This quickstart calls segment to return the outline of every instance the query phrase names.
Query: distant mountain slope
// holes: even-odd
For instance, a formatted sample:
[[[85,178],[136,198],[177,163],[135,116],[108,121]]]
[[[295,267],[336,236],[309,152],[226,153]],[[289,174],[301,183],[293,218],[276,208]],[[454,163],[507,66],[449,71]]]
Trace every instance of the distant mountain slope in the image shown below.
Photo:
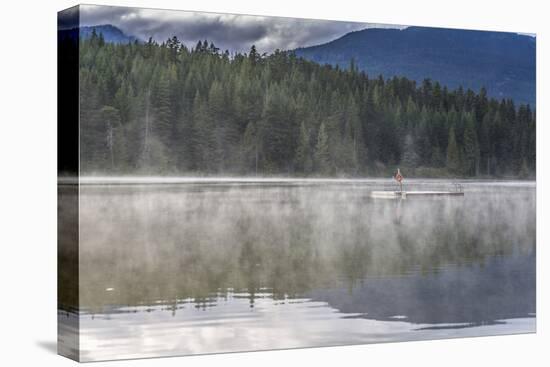
[[[114,26],[109,24],[104,24],[106,25],[86,26],[80,28],[80,33],[81,37],[86,38],[91,37],[93,30],[95,29],[97,34],[102,34],[106,42],[113,43],[124,43],[133,42],[139,39],[131,35],[126,35],[123,31],[118,28]]]
[[[80,27],[79,32],[81,38],[87,38],[91,37],[94,29],[95,29],[97,35],[101,34],[103,35],[105,42],[111,43],[124,44],[129,43],[136,41],[140,42],[141,40],[136,37],[131,35],[127,35],[121,30],[115,26],[108,24],[103,25],[87,26]],[[77,28],[70,29],[60,30],[58,34],[58,39],[63,39],[68,37],[73,38],[77,37]]]
[[[338,65],[347,69],[353,57],[359,69],[364,70],[373,78],[381,74],[386,78],[396,76],[404,76],[421,82],[424,78],[430,78],[452,88],[462,86],[477,91],[484,85],[487,89],[489,95],[498,98],[512,98],[517,102],[535,103],[536,41],[534,37],[512,33],[462,30],[424,27],[410,27],[403,30],[393,29],[367,29],[349,33],[340,38],[322,45],[296,49],[297,55],[319,63]]]

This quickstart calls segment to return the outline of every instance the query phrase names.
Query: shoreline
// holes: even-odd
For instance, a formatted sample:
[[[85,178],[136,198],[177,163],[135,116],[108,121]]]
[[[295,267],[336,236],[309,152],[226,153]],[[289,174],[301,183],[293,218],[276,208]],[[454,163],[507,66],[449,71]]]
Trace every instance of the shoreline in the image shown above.
[[[83,176],[79,177],[62,177],[58,178],[58,184],[63,185],[138,185],[161,184],[300,184],[356,184],[365,183],[384,184],[389,185],[394,183],[393,178],[368,177],[370,178],[310,178],[288,177],[215,177],[209,176],[205,177],[195,176]],[[511,184],[519,186],[531,186],[536,187],[536,180],[498,179],[476,178],[459,178],[455,179],[437,178],[405,178],[405,184],[427,185],[456,183],[467,184]]]

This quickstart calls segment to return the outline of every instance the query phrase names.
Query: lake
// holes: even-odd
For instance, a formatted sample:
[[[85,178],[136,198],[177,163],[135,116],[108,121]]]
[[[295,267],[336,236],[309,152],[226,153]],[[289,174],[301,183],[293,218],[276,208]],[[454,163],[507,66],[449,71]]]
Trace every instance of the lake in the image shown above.
[[[60,272],[59,348],[74,348],[73,332],[79,330],[80,357],[82,361],[388,342],[536,332],[536,189],[534,182],[488,181],[463,181],[464,197],[430,197],[388,200],[370,198],[370,191],[387,189],[389,180],[362,180],[87,178],[80,184],[79,209],[80,233],[60,231],[60,263],[78,263],[78,278],[67,272]],[[76,185],[60,185],[60,212],[67,222],[75,219],[75,207],[66,206],[63,198],[76,197]],[[440,180],[406,180],[406,190],[434,190],[450,188],[452,183]],[[79,254],[69,247],[75,238],[80,240]]]

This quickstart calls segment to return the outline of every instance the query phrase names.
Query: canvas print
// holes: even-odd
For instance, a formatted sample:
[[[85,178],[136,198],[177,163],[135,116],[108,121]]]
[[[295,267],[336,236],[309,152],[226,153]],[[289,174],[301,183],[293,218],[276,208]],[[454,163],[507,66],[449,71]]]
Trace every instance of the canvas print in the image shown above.
[[[58,49],[58,297],[58,353],[80,361],[91,361],[328,346],[527,333],[536,332],[536,116],[535,71],[536,38],[534,34],[154,9],[83,5],[59,12]]]

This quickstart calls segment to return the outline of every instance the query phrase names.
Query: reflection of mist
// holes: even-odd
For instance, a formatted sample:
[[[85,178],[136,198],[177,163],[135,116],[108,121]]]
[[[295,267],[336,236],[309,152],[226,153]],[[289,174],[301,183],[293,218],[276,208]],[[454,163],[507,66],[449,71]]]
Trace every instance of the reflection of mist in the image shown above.
[[[534,331],[535,297],[535,189],[531,183],[466,183],[464,198],[429,198],[398,200],[378,200],[369,198],[369,191],[383,188],[383,181],[323,180],[227,180],[222,182],[207,178],[201,182],[152,179],[137,185],[113,181],[106,185],[99,179],[80,187],[80,209],[75,185],[61,185],[59,205],[59,292],[60,300],[59,325],[60,350],[87,360],[315,346],[527,332]],[[430,181],[408,181],[408,190],[445,189]],[[78,317],[71,311],[79,309]]]
[[[110,304],[136,304],[191,297],[199,302],[213,293],[230,288],[245,291],[252,307],[259,288],[273,289],[273,298],[295,297],[314,289],[331,287],[342,282],[352,288],[364,279],[409,273],[413,271],[428,272],[454,263],[483,263],[492,256],[534,252],[535,229],[534,190],[480,185],[469,187],[464,199],[407,200],[400,203],[390,200],[372,200],[368,198],[369,184],[335,183],[307,185],[284,182],[284,183],[203,185],[82,186],[81,191],[81,300],[84,307],[100,307]]]

